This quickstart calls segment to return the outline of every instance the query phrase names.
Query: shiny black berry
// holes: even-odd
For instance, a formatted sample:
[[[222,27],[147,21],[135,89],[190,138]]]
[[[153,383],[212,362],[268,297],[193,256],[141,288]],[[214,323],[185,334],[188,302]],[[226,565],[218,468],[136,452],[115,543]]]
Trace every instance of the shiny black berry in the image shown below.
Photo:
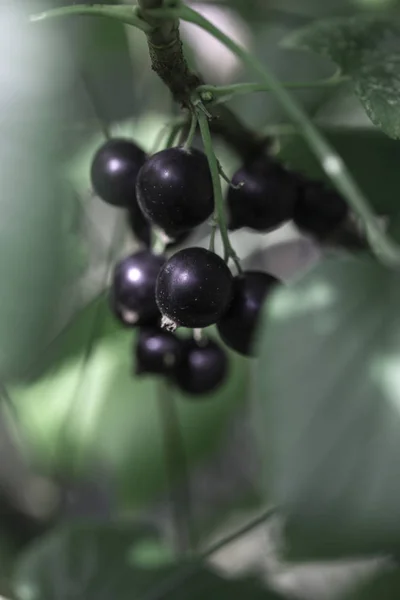
[[[97,151],[94,157],[91,167],[91,180],[93,189],[97,196],[109,204],[120,207],[133,207],[136,203],[136,191],[135,186],[138,173],[146,158],[145,152],[130,140],[118,138],[114,138],[105,142]]]
[[[233,277],[225,262],[216,254],[203,248],[191,247],[179,251],[175,254],[165,263],[158,276],[156,288],[156,300],[163,317],[163,324],[168,328],[174,329],[178,325],[191,328],[203,328],[215,323],[224,312],[231,298]]]
[[[228,359],[226,353],[221,346],[212,340],[206,340],[201,342],[197,342],[193,339],[189,339],[185,341],[183,349],[183,358],[178,364],[175,370],[175,382],[178,387],[187,394],[196,395],[206,394],[215,391],[225,380],[228,370]]]
[[[298,197],[294,207],[293,220],[297,227],[302,231],[318,238],[325,238],[335,231],[346,219],[349,212],[347,204],[338,192],[327,187],[324,183],[316,181],[300,180]]]
[[[254,271],[248,271],[234,278],[233,296],[232,300],[227,310],[218,322],[217,325],[220,336],[227,346],[244,355],[251,356],[254,352],[253,344],[261,310],[268,295],[271,291],[280,281],[273,276],[264,272]]]
[[[110,294],[110,304],[117,318],[125,325],[132,326],[156,323],[160,316],[155,299],[155,287],[158,274],[165,260],[163,256],[154,254],[148,250],[142,250],[120,261],[114,269],[113,278]]]
[[[169,374],[174,370],[181,359],[182,355],[182,341],[172,333],[157,327],[141,327],[135,348],[136,364],[136,374],[142,374],[146,373],[157,374]]]
[[[270,159],[266,158],[243,167],[236,172],[232,179],[232,184],[229,188],[227,198],[229,217],[229,229],[234,230],[245,227],[264,232],[273,230],[292,218],[293,209],[297,188],[295,177],[281,166]]]
[[[207,159],[204,153],[194,149],[187,150],[182,147],[173,147],[154,154],[145,163],[139,173],[136,186],[138,202],[143,212],[150,221],[161,229],[172,234],[192,229],[202,223],[209,218],[213,211],[214,206],[212,182]]]

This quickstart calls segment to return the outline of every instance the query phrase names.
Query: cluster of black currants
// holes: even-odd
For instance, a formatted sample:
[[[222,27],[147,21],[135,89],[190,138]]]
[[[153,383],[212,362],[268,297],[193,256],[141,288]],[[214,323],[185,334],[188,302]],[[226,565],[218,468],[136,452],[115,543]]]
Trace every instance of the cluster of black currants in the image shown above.
[[[193,229],[210,218],[214,210],[213,186],[207,158],[202,151],[181,146],[165,149],[149,157],[133,141],[112,138],[101,146],[93,158],[91,177],[94,192],[107,203],[126,209],[133,233],[145,247],[115,265],[110,295],[113,312],[124,325],[140,328],[135,350],[137,372],[167,376],[180,388],[189,394],[204,394],[215,390],[225,379],[228,363],[225,351],[218,343],[200,334],[186,339],[175,334],[176,327],[186,327],[197,331],[215,324],[222,339],[228,347],[246,356],[253,355],[254,340],[262,308],[270,291],[280,282],[270,274],[258,271],[243,272],[234,277],[224,260],[212,251],[197,247],[184,248],[167,257],[168,248],[185,240]],[[325,235],[339,225],[347,216],[347,206],[338,195],[325,189],[321,183],[307,181],[286,169],[272,158],[264,156],[241,168],[234,176],[226,194],[230,230],[246,227],[259,231],[271,231],[291,219],[302,229],[317,236]],[[162,255],[151,248],[152,231],[167,241]]]

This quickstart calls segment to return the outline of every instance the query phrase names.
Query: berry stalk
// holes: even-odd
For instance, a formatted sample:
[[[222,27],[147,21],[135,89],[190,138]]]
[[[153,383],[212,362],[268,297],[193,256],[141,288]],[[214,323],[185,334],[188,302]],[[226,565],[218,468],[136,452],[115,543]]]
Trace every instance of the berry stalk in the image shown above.
[[[220,179],[220,173],[219,164],[214,151],[212,139],[207,117],[204,113],[200,105],[197,105],[196,111],[205,151],[208,161],[213,184],[215,208],[215,221],[217,222],[224,248],[224,257],[227,262],[231,258],[234,262],[239,272],[241,272],[240,262],[230,242],[227,226],[226,219],[223,196]]]

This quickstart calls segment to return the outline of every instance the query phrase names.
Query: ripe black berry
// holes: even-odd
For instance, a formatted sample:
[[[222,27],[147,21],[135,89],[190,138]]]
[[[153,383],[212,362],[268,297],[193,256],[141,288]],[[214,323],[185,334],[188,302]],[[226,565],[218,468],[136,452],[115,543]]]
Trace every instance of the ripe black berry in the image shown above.
[[[155,299],[155,287],[158,274],[165,260],[163,256],[154,254],[147,250],[143,250],[129,256],[118,263],[114,270],[110,296],[111,306],[117,318],[125,325],[132,326],[155,323],[160,316]]]
[[[218,330],[221,337],[225,344],[234,350],[244,355],[251,356],[254,350],[253,346],[256,330],[259,320],[260,313],[267,296],[279,281],[279,280],[267,273],[256,271],[248,271],[234,278],[233,297],[231,303],[227,310],[217,324]]]
[[[347,204],[340,194],[334,190],[327,188],[322,182],[314,181],[301,180],[299,187],[298,197],[294,207],[293,221],[299,229],[318,238],[324,238],[335,231],[346,219],[349,211]]]
[[[229,269],[223,260],[216,254],[203,248],[192,247],[181,250],[175,254],[165,263],[158,276],[156,287],[156,300],[163,317],[164,325],[172,329],[179,325],[191,328],[203,328],[215,323],[225,310],[231,298],[233,277]]]
[[[228,191],[227,200],[229,215],[229,227],[232,231],[245,226],[258,231],[268,231],[276,228],[292,218],[293,207],[297,191],[296,178],[281,166],[269,159],[263,159],[243,167],[236,172],[232,179],[232,183],[234,187],[230,186]]]
[[[135,349],[136,361],[136,374],[148,373],[157,374],[170,374],[182,358],[182,341],[172,333],[157,327],[141,327]]]
[[[107,141],[98,149],[94,157],[91,168],[91,180],[94,191],[99,197],[109,204],[121,207],[128,207],[136,205],[136,192],[135,188],[137,175],[146,158],[145,152],[133,142],[126,139],[115,138]]]
[[[175,382],[180,389],[185,392],[192,395],[199,395],[209,393],[215,390],[224,382],[228,369],[228,360],[225,351],[215,342],[211,340],[207,340],[203,342],[197,342],[193,339],[189,339],[185,341],[183,349],[183,358],[178,364],[175,370]]]
[[[177,233],[191,229],[201,224],[212,214],[214,206],[212,182],[207,159],[203,152],[193,149],[187,150],[181,147],[173,147],[157,153],[149,158],[142,167],[139,173],[136,186],[138,202],[143,212],[151,222],[167,232]]]

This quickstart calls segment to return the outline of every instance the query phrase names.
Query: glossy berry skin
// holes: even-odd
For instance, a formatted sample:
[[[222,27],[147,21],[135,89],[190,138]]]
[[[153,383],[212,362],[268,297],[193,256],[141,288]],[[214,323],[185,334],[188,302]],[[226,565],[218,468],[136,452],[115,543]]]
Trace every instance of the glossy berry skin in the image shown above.
[[[297,192],[296,178],[281,166],[270,159],[266,158],[243,167],[236,172],[231,180],[234,187],[228,187],[227,201],[229,216],[229,229],[234,230],[245,227],[258,231],[264,232],[273,230],[292,218],[293,208]],[[241,187],[237,188],[242,183]]]
[[[120,261],[114,269],[113,278],[110,294],[110,305],[115,315],[124,325],[133,327],[138,325],[153,324],[159,320],[160,316],[155,299],[155,287],[158,274],[165,260],[164,256],[154,254],[148,250],[142,250]]]
[[[227,346],[239,353],[246,356],[252,356],[254,353],[254,340],[262,309],[268,295],[279,282],[279,280],[270,274],[258,271],[248,271],[234,278],[233,296],[232,300],[227,310],[217,324],[218,331],[222,339]]]
[[[340,194],[334,190],[327,188],[322,182],[314,181],[300,180],[298,196],[294,209],[293,220],[297,227],[302,231],[318,238],[325,238],[335,231],[347,218],[349,211],[347,204]]]
[[[141,327],[135,349],[136,363],[136,374],[163,374],[168,375],[174,370],[181,360],[183,345],[181,340],[172,333],[157,327]]]
[[[228,359],[226,353],[221,346],[212,340],[206,340],[203,342],[197,342],[193,339],[189,339],[185,341],[183,349],[183,358],[177,366],[175,370],[175,384],[184,392],[194,396],[199,395],[208,394],[214,391],[224,383],[228,370]]]
[[[215,323],[224,312],[231,298],[233,278],[229,269],[223,260],[216,254],[203,248],[192,247],[178,251],[165,263],[158,276],[156,287],[156,300],[163,317],[164,325],[172,329],[178,325],[191,328],[203,328]]]
[[[131,207],[136,205],[136,181],[138,173],[146,159],[146,153],[133,142],[129,140],[120,138],[112,138],[104,143],[97,151],[93,159],[91,167],[91,180],[93,189],[97,196],[109,204],[120,207]]]
[[[145,163],[139,173],[136,188],[139,205],[147,218],[161,229],[172,234],[178,233],[195,228],[210,217],[214,209],[213,188],[207,159],[204,153],[194,149],[187,150],[181,147],[173,147],[154,154]]]

